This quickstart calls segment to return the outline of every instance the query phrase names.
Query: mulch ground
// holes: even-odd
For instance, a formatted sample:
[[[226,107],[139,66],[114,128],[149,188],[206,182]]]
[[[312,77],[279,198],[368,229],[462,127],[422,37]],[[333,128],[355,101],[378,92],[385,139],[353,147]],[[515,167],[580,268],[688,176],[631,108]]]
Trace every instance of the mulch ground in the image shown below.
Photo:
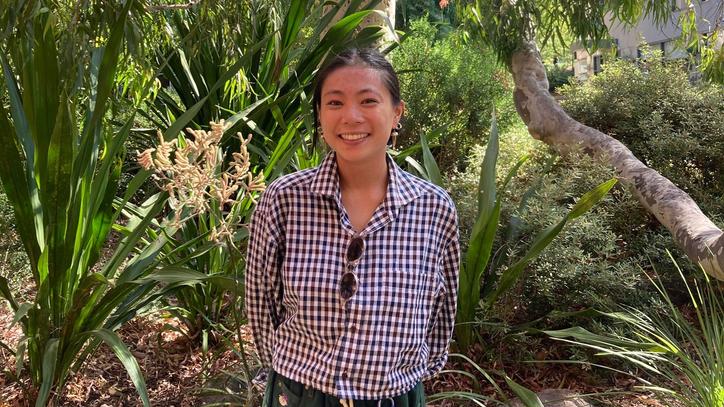
[[[202,392],[205,385],[222,384],[225,371],[240,373],[239,358],[230,350],[203,352],[200,346],[175,330],[168,329],[167,325],[175,325],[176,321],[170,318],[147,316],[132,320],[119,332],[122,339],[136,358],[143,372],[152,405],[167,407],[194,407],[207,403]],[[102,344],[85,362],[78,373],[71,375],[62,393],[53,405],[68,407],[97,407],[138,406],[142,405],[128,374],[111,349]],[[15,357],[2,348],[0,352],[0,366],[4,367],[0,375],[0,407],[22,407],[30,405],[28,394],[30,383],[29,377],[14,378]],[[13,347],[22,334],[18,325],[11,327],[12,313],[3,305],[0,311],[0,340]],[[248,331],[241,334],[248,335]]]
[[[137,359],[144,373],[152,405],[167,407],[196,407],[215,400],[201,393],[204,387],[222,388],[223,378],[241,372],[240,361],[236,354],[222,346],[216,347],[223,350],[204,353],[196,343],[166,326],[176,324],[175,320],[154,315],[133,319],[119,332],[122,338]],[[102,345],[83,365],[80,371],[72,375],[54,406],[87,407],[141,406],[130,378],[110,348]],[[535,391],[547,388],[568,388],[580,393],[599,393],[610,391],[611,387],[625,390],[635,383],[626,378],[613,378],[614,382],[605,385],[597,384],[590,372],[575,366],[539,363],[510,366],[485,366],[490,370],[504,369],[517,382]],[[26,376],[14,378],[15,359],[8,351],[0,349],[0,407],[22,407],[31,405],[29,396],[30,382]],[[428,394],[446,391],[471,391],[495,397],[495,388],[478,374],[475,379],[454,373],[444,373],[425,383]],[[651,395],[629,395],[616,398],[609,396],[599,405],[633,407],[661,407],[666,406]],[[0,340],[12,347],[22,335],[19,325],[12,326],[12,313],[3,305],[0,309]],[[452,358],[445,370],[462,370],[474,373],[474,368],[461,359]],[[436,404],[437,407],[464,406],[463,402],[449,400]],[[242,336],[249,349],[249,332],[242,330]]]

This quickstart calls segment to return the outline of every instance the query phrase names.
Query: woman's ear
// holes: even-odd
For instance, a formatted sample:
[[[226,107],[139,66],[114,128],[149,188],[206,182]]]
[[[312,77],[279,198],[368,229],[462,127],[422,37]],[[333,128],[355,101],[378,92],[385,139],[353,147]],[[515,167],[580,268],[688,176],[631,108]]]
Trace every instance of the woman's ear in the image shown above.
[[[322,130],[321,123],[319,116],[319,113],[316,113],[314,124],[316,127],[315,126],[315,130],[317,133],[318,137],[320,137],[323,139],[324,139]]]
[[[398,124],[404,114],[405,109],[405,105],[406,106],[404,101],[400,101],[400,103],[394,108],[396,117],[396,121]]]

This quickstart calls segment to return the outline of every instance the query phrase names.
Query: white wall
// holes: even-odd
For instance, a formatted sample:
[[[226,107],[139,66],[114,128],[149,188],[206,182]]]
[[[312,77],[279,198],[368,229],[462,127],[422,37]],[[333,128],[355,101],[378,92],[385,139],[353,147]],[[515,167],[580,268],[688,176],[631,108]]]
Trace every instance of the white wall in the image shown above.
[[[686,56],[686,51],[682,49],[676,49],[678,44],[673,43],[679,38],[681,31],[678,25],[678,18],[687,11],[680,8],[685,6],[686,0],[674,0],[676,7],[671,20],[662,26],[657,26],[652,17],[643,17],[635,27],[626,27],[618,22],[612,24],[610,16],[606,16],[606,24],[613,39],[618,40],[618,46],[621,57],[637,58],[637,51],[642,41],[650,44],[652,49],[659,50],[659,43],[665,43],[665,55],[675,58]],[[703,2],[695,1],[694,5],[698,19],[697,26],[699,33],[708,33],[713,31],[716,24],[716,19],[721,17],[718,12],[724,0],[708,0]]]
[[[687,51],[676,42],[680,35],[681,31],[678,25],[678,18],[687,11],[680,8],[686,6],[687,0],[672,0],[672,6],[676,7],[671,20],[659,27],[651,17],[643,17],[636,26],[627,27],[618,22],[613,23],[608,15],[605,19],[612,39],[618,43],[618,56],[622,58],[637,58],[640,44],[647,43],[652,50],[662,50],[665,56],[669,58],[683,58],[687,56]],[[717,19],[724,19],[721,13],[721,9],[724,5],[724,0],[694,0],[694,6],[698,18],[697,26],[699,33],[711,33],[717,25]],[[584,80],[593,75],[593,59],[579,43],[570,48],[577,55],[573,62],[574,74],[579,80]],[[724,32],[721,31],[724,26],[724,21],[720,21],[720,34],[716,45],[721,46],[724,41]],[[611,56],[607,50],[603,52],[604,61]],[[598,50],[594,55],[602,54]]]

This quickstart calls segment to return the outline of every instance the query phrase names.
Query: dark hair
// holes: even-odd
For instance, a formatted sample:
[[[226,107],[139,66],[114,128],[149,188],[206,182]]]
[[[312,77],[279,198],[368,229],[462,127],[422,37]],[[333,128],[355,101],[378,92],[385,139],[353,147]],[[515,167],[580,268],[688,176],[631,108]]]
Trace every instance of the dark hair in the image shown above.
[[[382,53],[375,49],[371,48],[358,49],[356,48],[348,48],[339,53],[331,59],[317,72],[314,85],[313,104],[313,112],[314,134],[312,148],[315,148],[318,137],[318,114],[321,103],[321,96],[322,88],[327,77],[332,73],[338,69],[346,67],[365,67],[376,70],[380,73],[383,84],[389,92],[392,98],[393,105],[398,106],[401,102],[399,79],[394,69]]]

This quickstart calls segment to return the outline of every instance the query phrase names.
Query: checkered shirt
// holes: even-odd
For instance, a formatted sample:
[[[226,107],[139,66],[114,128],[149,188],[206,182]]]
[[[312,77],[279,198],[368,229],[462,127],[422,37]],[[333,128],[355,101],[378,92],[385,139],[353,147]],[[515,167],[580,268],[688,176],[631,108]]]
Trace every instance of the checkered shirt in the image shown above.
[[[418,382],[436,374],[445,364],[454,324],[460,258],[456,208],[443,189],[403,171],[387,156],[389,179],[385,198],[361,234],[365,242],[365,249],[355,272],[360,280],[358,290],[345,306],[341,300],[339,286],[345,267],[346,250],[355,233],[342,203],[335,155],[331,152],[319,167],[290,174],[270,183],[252,216],[246,276],[246,310],[256,346],[263,365],[286,377],[341,399],[372,400],[396,396],[408,391]]]

